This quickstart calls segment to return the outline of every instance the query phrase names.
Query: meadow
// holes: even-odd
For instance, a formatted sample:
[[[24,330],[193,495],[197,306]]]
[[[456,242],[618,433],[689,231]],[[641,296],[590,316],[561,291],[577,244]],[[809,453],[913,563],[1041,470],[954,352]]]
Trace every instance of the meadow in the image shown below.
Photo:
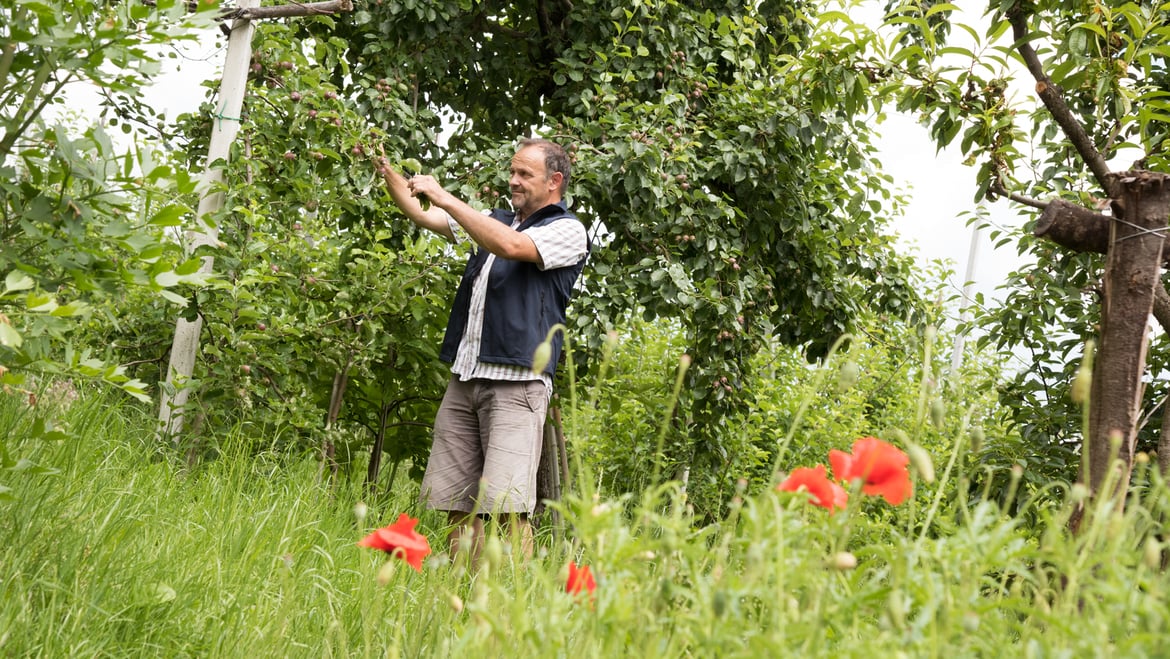
[[[6,438],[0,525],[0,655],[16,657],[373,657],[464,656],[600,657],[623,656],[1159,656],[1167,647],[1170,610],[1161,527],[1170,491],[1143,455],[1123,512],[1108,498],[1096,502],[1079,534],[1068,533],[1067,518],[1086,492],[1061,481],[1027,491],[1022,466],[1009,470],[1007,491],[972,487],[962,466],[970,449],[967,433],[956,433],[949,449],[913,466],[914,493],[897,506],[852,487],[843,510],[811,505],[806,492],[782,492],[741,482],[722,519],[706,523],[696,517],[679,482],[664,482],[626,494],[603,494],[582,474],[556,507],[562,523],[541,527],[533,560],[521,560],[511,539],[491,533],[474,571],[448,554],[443,517],[416,504],[417,484],[403,474],[385,494],[367,499],[357,477],[328,482],[314,456],[263,451],[240,429],[219,447],[218,457],[192,466],[153,440],[151,414],[116,394],[84,388],[57,409],[58,431],[43,425],[53,401],[0,396],[0,433]],[[416,518],[432,549],[417,571],[396,557],[356,544],[371,531],[393,523],[402,512]],[[571,593],[565,588],[570,563],[590,569],[597,587]]]

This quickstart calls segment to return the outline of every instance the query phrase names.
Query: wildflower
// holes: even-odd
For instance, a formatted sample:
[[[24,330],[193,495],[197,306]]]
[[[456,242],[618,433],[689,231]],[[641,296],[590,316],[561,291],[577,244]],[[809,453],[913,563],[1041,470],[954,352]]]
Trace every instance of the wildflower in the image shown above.
[[[830,450],[829,459],[836,477],[846,481],[851,481],[859,479],[863,482],[862,491],[868,495],[880,495],[892,505],[899,505],[912,494],[913,488],[907,467],[909,462],[907,455],[893,445],[873,437],[865,437],[854,441],[852,454],[837,450]]]
[[[571,562],[568,566],[568,577],[566,583],[565,589],[567,593],[577,595],[584,592],[592,596],[596,588],[596,583],[589,567],[590,566],[579,566],[575,563]]]
[[[367,536],[356,544],[360,546],[369,547],[380,550],[404,560],[416,570],[421,572],[422,561],[431,551],[427,538],[414,530],[418,520],[410,517],[403,512],[394,524],[377,530]]]
[[[825,465],[818,465],[814,467],[798,467],[782,482],[775,488],[779,491],[800,492],[803,488],[810,496],[810,503],[826,508],[832,511],[836,508],[845,508],[847,501],[847,494],[843,487],[827,479]]]

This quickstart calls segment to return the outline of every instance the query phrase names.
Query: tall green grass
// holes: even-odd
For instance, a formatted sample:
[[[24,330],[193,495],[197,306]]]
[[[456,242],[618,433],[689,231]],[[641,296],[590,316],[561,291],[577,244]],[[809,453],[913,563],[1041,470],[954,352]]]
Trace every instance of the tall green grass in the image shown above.
[[[506,656],[559,657],[664,656],[1159,656],[1170,646],[1170,604],[1159,533],[1170,497],[1161,479],[1141,464],[1134,496],[1121,515],[1098,511],[1076,538],[1065,532],[1066,520],[1080,492],[1057,483],[1063,505],[1013,502],[1038,524],[1028,527],[1001,512],[1007,505],[944,482],[920,488],[912,501],[897,508],[855,494],[848,509],[832,515],[788,493],[743,491],[719,523],[697,528],[678,485],[666,484],[616,500],[596,498],[584,483],[561,503],[565,528],[541,530],[536,557],[526,565],[515,559],[507,539],[491,538],[479,571],[467,572],[445,559],[442,518],[423,511],[420,527],[436,550],[420,573],[354,542],[404,512],[419,515],[414,484],[401,484],[359,520],[353,511],[362,494],[359,482],[321,483],[315,459],[249,453],[228,443],[217,459],[187,470],[180,457],[152,445],[150,418],[103,395],[87,394],[61,413],[70,439],[34,438],[34,419],[45,412],[13,397],[0,398],[0,424],[8,454],[58,471],[6,471],[12,498],[0,506],[0,655],[59,657],[325,657]],[[592,598],[564,593],[565,567],[570,560],[591,566],[599,582]],[[941,479],[963,478],[944,454],[936,457]],[[256,446],[255,438],[239,437],[238,446]]]

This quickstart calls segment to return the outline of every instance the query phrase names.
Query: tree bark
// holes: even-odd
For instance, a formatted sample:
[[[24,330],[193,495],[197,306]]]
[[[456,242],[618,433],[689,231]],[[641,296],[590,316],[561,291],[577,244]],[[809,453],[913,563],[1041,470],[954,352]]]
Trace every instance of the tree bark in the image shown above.
[[[561,495],[561,485],[559,469],[559,453],[556,440],[556,429],[551,419],[546,419],[543,431],[541,455],[537,472],[537,502],[533,517],[540,518],[547,512],[553,519],[552,524],[557,527],[556,510],[548,509],[545,502],[559,500]]]
[[[1114,187],[1122,192],[1118,199],[1125,211],[1125,218],[1111,221],[1110,242],[1104,276],[1100,345],[1094,362],[1086,452],[1088,473],[1081,476],[1095,498],[1099,493],[1115,457],[1120,461],[1118,492],[1125,492],[1133,458],[1148,343],[1148,321],[1154,306],[1155,290],[1160,287],[1159,266],[1163,257],[1164,234],[1170,217],[1170,175],[1141,171],[1114,174]],[[1117,454],[1113,455],[1113,437],[1118,439]]]

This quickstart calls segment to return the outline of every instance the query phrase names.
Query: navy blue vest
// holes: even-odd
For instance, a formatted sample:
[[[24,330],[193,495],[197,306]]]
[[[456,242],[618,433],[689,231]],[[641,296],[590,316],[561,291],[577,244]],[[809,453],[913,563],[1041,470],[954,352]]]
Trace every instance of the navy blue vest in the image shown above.
[[[545,339],[552,325],[566,322],[566,309],[570,300],[574,283],[584,267],[585,257],[572,266],[541,271],[536,264],[496,257],[488,276],[479,360],[489,363],[531,367],[535,349]],[[456,294],[439,357],[448,364],[454,362],[460,342],[467,324],[472,287],[490,252],[478,246],[468,260]],[[567,218],[576,218],[560,201],[544,207],[525,219],[517,230],[546,225]],[[552,342],[552,356],[544,372],[550,376],[554,375],[563,344],[562,332],[557,332]],[[497,209],[491,212],[491,217],[509,226],[516,219],[513,211]]]

